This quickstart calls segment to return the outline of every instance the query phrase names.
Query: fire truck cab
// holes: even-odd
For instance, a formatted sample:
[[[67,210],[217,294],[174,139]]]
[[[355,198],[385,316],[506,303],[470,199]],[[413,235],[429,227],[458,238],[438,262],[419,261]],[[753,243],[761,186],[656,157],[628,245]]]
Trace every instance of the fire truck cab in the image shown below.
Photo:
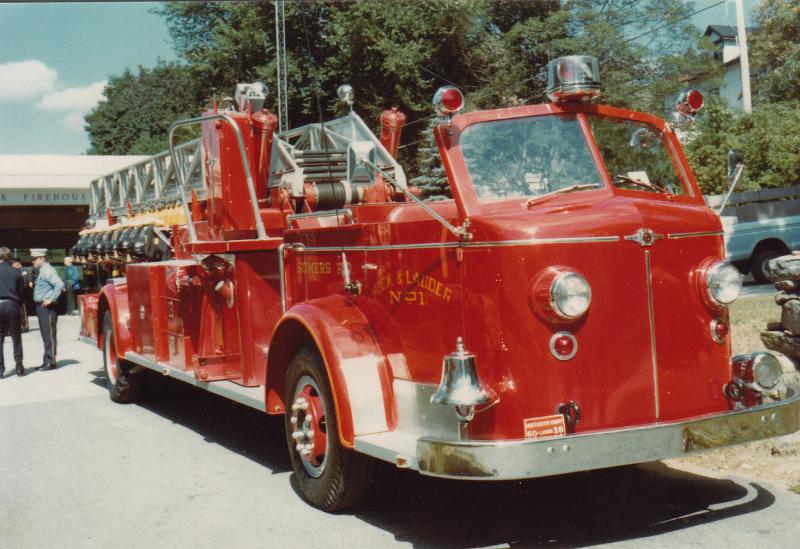
[[[797,431],[800,426],[800,394],[792,389],[782,401],[764,398],[780,379],[781,364],[767,352],[731,357],[727,305],[737,298],[742,280],[734,267],[724,262],[721,221],[705,204],[672,125],[652,115],[592,103],[600,88],[596,59],[575,56],[554,60],[549,67],[550,103],[460,114],[464,97],[453,87],[440,88],[433,100],[441,119],[434,133],[453,198],[426,202],[419,199],[395,157],[404,118],[396,109],[384,112],[380,138],[352,111],[352,89],[340,87],[340,97],[351,106],[350,114],[336,120],[276,133],[276,117],[263,108],[264,88],[240,84],[235,109],[215,109],[198,118],[176,123],[169,134],[189,123],[202,125],[204,199],[181,188],[178,202],[153,207],[82,235],[81,260],[105,261],[116,271],[100,293],[82,298],[83,334],[102,350],[112,400],[129,403],[140,395],[148,368],[271,414],[285,414],[287,447],[303,498],[330,512],[356,504],[368,495],[375,457],[432,476],[471,480],[523,479],[656,460]]]

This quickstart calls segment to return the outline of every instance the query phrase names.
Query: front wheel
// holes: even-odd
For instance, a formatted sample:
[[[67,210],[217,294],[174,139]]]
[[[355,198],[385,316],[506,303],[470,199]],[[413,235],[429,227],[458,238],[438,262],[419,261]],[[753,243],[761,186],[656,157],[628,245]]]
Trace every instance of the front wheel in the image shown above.
[[[141,396],[144,380],[141,374],[135,374],[131,373],[132,364],[127,361],[118,357],[116,349],[116,344],[113,331],[113,323],[110,312],[107,311],[104,316],[103,327],[103,356],[108,388],[111,400],[118,403],[130,403],[136,401]]]
[[[323,362],[316,349],[303,348],[293,358],[289,366],[285,395],[287,408],[285,418],[287,441],[292,466],[302,497],[313,506],[328,512],[338,511],[353,507],[368,497],[372,484],[374,464],[370,458],[343,447],[339,439],[337,418],[329,382]]]

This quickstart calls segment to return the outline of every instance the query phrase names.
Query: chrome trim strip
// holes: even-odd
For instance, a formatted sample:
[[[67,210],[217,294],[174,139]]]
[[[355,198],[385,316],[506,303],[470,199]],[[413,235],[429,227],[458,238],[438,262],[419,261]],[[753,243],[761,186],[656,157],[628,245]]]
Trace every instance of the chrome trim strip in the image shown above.
[[[98,347],[97,341],[91,338],[86,336],[80,335],[78,339],[82,342],[92,346],[95,348],[99,348]]]
[[[791,434],[800,430],[800,393],[790,387],[788,396],[783,401],[681,422],[654,424],[638,427],[553,438],[504,441],[462,441],[437,438],[421,438],[417,440],[416,455],[420,472],[426,475],[467,480],[505,480],[531,478],[666,459],[726,446]],[[360,448],[359,441],[360,437],[356,437],[356,449]]]
[[[713,236],[723,236],[723,231],[705,231],[703,232],[697,232],[675,233],[669,233],[667,236],[668,239],[677,239],[698,237]]]
[[[480,242],[447,242],[367,246],[305,247],[303,251],[312,252],[345,252],[354,251],[358,252],[369,251],[380,251],[422,249],[460,248],[502,247],[547,244],[562,244],[604,242],[620,242],[620,236],[607,236],[605,237],[590,237],[558,238]]]
[[[344,215],[348,220],[350,225],[355,224],[355,219],[352,210],[349,208],[341,208],[337,210],[326,210],[322,211],[297,214],[291,214],[286,217],[287,227],[292,230],[292,222],[298,219],[325,217]]]
[[[286,284],[284,262],[285,264],[284,251],[286,249],[295,249],[301,252],[304,248],[304,245],[297,243],[282,243],[277,247],[279,274],[279,286],[281,298],[281,310],[283,314],[287,310],[286,296]]]
[[[657,422],[660,417],[660,407],[656,347],[654,319],[654,311],[652,285],[652,278],[650,258],[650,250],[645,250],[645,261],[647,285],[649,323],[650,334],[652,370],[653,374],[655,409],[655,416]]]
[[[246,387],[225,380],[209,382],[198,381],[191,371],[184,371],[162,362],[157,362],[129,350],[125,355],[125,359],[136,364],[203,389],[207,391],[224,397],[260,411],[266,412],[265,386]]]

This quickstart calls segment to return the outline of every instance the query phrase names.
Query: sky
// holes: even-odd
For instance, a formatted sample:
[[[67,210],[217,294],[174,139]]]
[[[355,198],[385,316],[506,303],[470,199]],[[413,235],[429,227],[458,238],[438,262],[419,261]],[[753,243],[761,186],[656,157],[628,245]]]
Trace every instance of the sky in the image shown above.
[[[175,60],[176,56],[171,46],[163,17],[149,12],[159,4],[151,2],[136,3],[110,3],[0,4],[0,154],[81,154],[90,147],[83,128],[83,116],[101,99],[102,90],[110,75],[119,74],[127,67],[134,69],[139,65],[154,66],[159,59]]]
[[[154,2],[118,3],[54,3],[0,4],[0,154],[82,154],[89,148],[83,118],[102,98],[102,91],[109,77],[141,65],[152,68],[160,58],[168,62],[177,58],[171,46],[163,17],[150,12],[159,4]],[[730,1],[695,16],[694,23],[702,29],[709,24],[735,24],[734,2]],[[714,4],[718,0],[695,0],[696,9]],[[757,0],[744,0],[746,18]]]

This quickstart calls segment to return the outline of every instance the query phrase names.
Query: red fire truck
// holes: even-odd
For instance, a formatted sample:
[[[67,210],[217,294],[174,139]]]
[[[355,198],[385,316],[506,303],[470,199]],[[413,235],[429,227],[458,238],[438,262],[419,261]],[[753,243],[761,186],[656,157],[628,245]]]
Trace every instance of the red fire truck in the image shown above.
[[[314,506],[331,511],[355,505],[369,493],[375,458],[430,476],[469,480],[521,479],[651,461],[794,432],[800,428],[800,394],[792,389],[782,401],[763,397],[778,384],[782,368],[774,356],[761,352],[731,357],[728,305],[738,297],[742,280],[734,267],[724,262],[721,221],[705,204],[672,125],[657,117],[591,102],[600,92],[597,62],[588,56],[555,59],[548,68],[550,103],[460,114],[464,99],[459,89],[444,86],[433,98],[440,121],[434,133],[452,197],[444,200],[421,201],[396,158],[404,116],[396,110],[384,111],[378,138],[352,109],[353,90],[345,85],[338,91],[351,113],[331,121],[276,133],[276,117],[264,109],[264,85],[238,85],[235,105],[172,125],[170,147],[177,127],[201,125],[203,194],[180,185],[179,204],[130,205],[131,214],[86,232],[76,248],[80,260],[110,265],[114,272],[100,293],[83,297],[83,335],[102,351],[112,401],[131,402],[142,393],[145,369],[154,370],[270,414],[284,414],[290,459],[303,497]],[[703,99],[688,93],[683,112],[699,109]]]

